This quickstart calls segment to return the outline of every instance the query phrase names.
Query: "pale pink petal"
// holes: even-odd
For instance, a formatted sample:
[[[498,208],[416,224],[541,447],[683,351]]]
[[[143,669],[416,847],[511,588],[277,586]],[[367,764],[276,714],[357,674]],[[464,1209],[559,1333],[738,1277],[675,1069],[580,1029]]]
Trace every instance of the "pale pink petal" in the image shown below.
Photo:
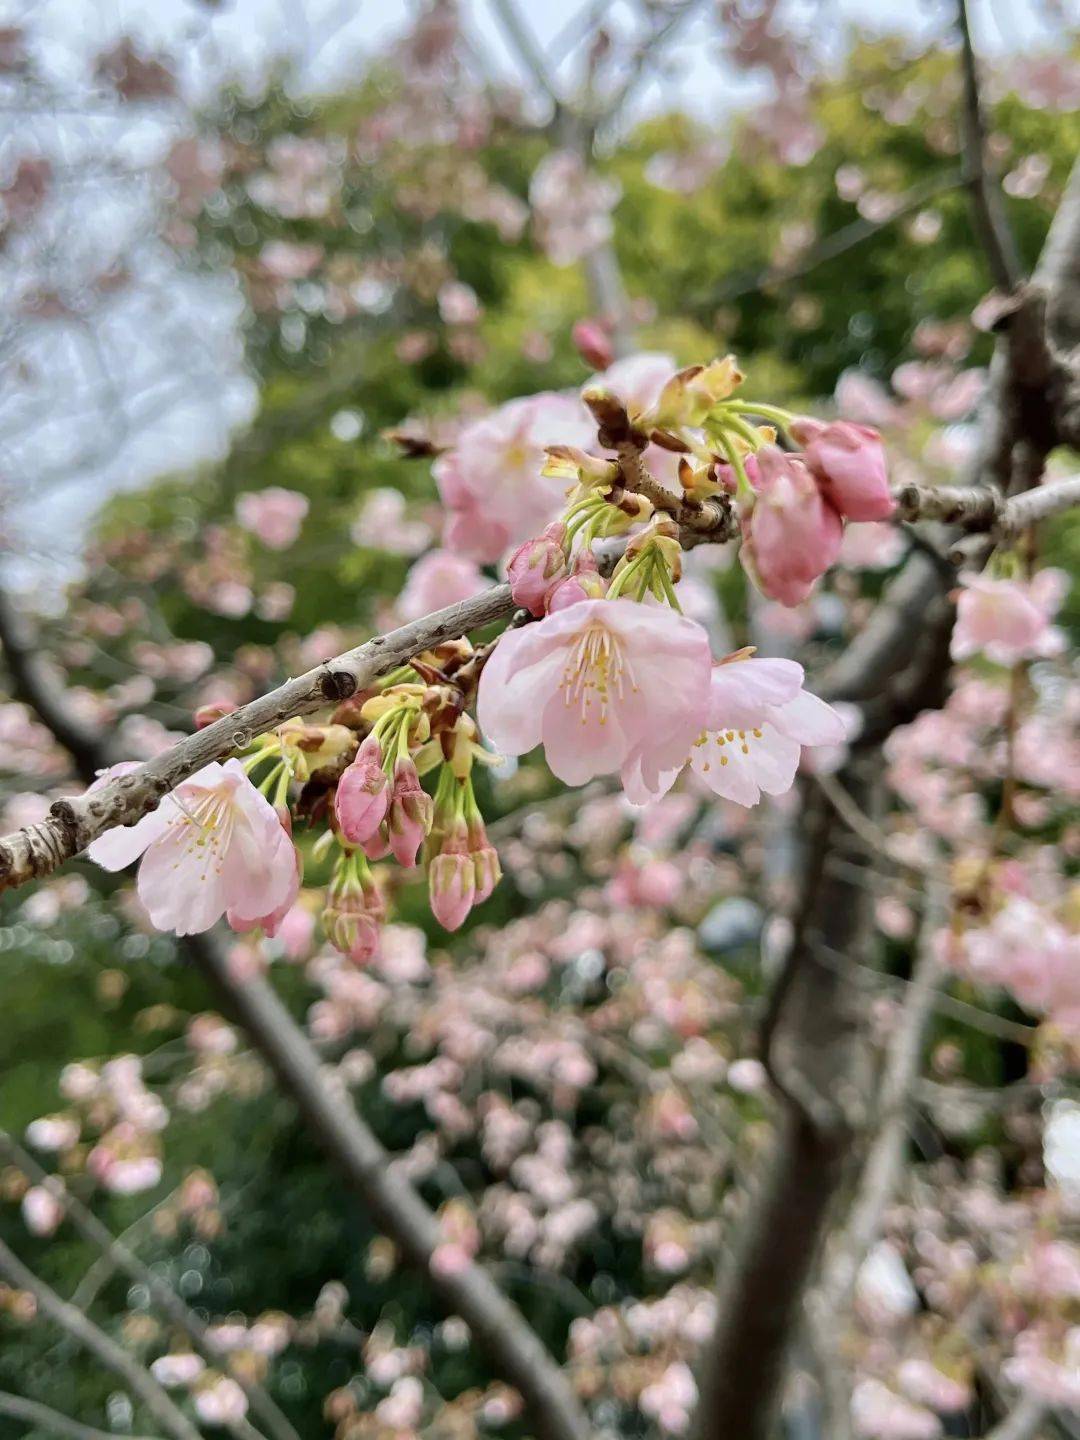
[[[778,731],[803,745],[833,745],[843,743],[847,737],[847,728],[841,716],[830,706],[818,697],[806,691],[800,691],[794,698],[770,711],[769,720]]]

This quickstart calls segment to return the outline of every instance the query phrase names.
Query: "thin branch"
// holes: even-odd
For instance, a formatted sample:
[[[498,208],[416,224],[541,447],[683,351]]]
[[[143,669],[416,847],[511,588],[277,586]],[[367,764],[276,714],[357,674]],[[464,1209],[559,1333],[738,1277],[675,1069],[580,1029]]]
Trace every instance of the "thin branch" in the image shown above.
[[[984,1436],[984,1440],[1033,1440],[1048,1413],[1048,1408],[1042,1400],[1032,1395],[1026,1395],[1019,1400],[1011,1411],[990,1431]]]
[[[187,1305],[162,1276],[149,1268],[55,1177],[50,1175],[4,1131],[0,1130],[0,1154],[6,1154],[14,1165],[36,1184],[46,1187],[59,1202],[75,1229],[120,1271],[133,1281],[146,1287],[154,1305],[189,1336],[194,1345],[211,1364],[231,1373],[228,1351],[216,1342],[203,1320]],[[235,1377],[245,1390],[253,1413],[262,1423],[270,1440],[299,1440],[297,1433],[263,1387],[237,1373]]]
[[[24,1265],[9,1247],[0,1240],[0,1272],[10,1283],[33,1297],[38,1310],[66,1332],[123,1382],[141,1400],[148,1410],[174,1440],[201,1440],[200,1433],[175,1404],[150,1373],[77,1308],[66,1302]]]
[[[960,170],[950,170],[939,176],[920,182],[898,197],[889,214],[878,221],[861,217],[825,236],[791,264],[738,272],[709,294],[702,303],[716,304],[728,302],[807,276],[821,265],[841,256],[907,215],[919,210],[938,196],[960,188],[965,181]]]
[[[1021,282],[1023,272],[1016,245],[1005,214],[1000,191],[989,173],[987,150],[987,129],[969,17],[967,0],[957,0],[957,17],[961,40],[961,58],[963,77],[963,99],[962,128],[965,178],[971,193],[977,228],[994,284],[1004,292],[1011,292]]]
[[[239,1021],[271,1067],[286,1095],[290,1096],[378,1226],[393,1240],[407,1261],[424,1273],[450,1312],[460,1315],[503,1376],[521,1392],[542,1440],[588,1440],[588,1425],[567,1379],[518,1310],[476,1262],[449,1274],[431,1266],[432,1255],[442,1239],[438,1222],[347,1098],[330,1080],[306,1037],[269,983],[261,975],[235,980],[221,951],[200,935],[188,939],[202,969],[227,995]]]
[[[296,716],[306,715],[346,698],[431,647],[508,616],[514,608],[508,585],[501,585],[369,641],[289,681],[194,734],[133,771],[109,781],[97,791],[55,802],[47,819],[0,839],[0,889],[17,887],[38,876],[49,874],[111,827],[132,824],[156,806],[167,792],[204,766],[244,748],[255,737]]]
[[[701,501],[676,495],[653,477],[642,458],[650,438],[632,426],[623,403],[610,392],[597,388],[585,390],[582,397],[597,423],[602,447],[615,451],[619,466],[621,482],[625,488],[649,499],[655,508],[671,516],[683,532],[679,539],[684,549],[700,543],[728,541],[739,533],[738,518],[727,496]]]
[[[833,775],[821,773],[812,777],[848,828],[874,853],[879,855],[895,866],[921,876],[933,873],[929,865],[906,859],[897,853],[890,837],[868,816],[857,806],[842,784]]]
[[[940,881],[928,881],[917,958],[900,1017],[887,1052],[876,1104],[882,1122],[869,1152],[838,1249],[826,1271],[824,1289],[827,1305],[834,1318],[846,1308],[861,1264],[879,1236],[882,1217],[897,1188],[903,1170],[906,1107],[918,1074],[925,1036],[942,974],[942,965],[935,946],[936,935],[947,916],[947,893]]]
[[[50,1436],[67,1437],[71,1440],[156,1440],[156,1437],[140,1437],[103,1431],[77,1421],[40,1402],[7,1392],[0,1392],[0,1413],[13,1419],[23,1421]]]
[[[552,102],[557,117],[563,108],[563,103],[549,71],[544,55],[518,11],[514,0],[490,0],[491,6],[511,45],[527,71]]]

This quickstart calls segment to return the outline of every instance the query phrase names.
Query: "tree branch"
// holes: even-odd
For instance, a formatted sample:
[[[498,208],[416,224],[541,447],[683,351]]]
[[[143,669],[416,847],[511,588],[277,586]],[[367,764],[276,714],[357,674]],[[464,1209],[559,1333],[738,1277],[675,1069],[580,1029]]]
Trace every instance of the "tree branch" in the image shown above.
[[[210,1363],[232,1374],[228,1351],[215,1342],[205,1322],[193,1311],[161,1276],[147,1266],[119,1239],[56,1177],[50,1175],[4,1131],[0,1130],[0,1154],[6,1154],[14,1165],[36,1184],[46,1187],[60,1203],[76,1230],[120,1271],[133,1281],[144,1286],[158,1309],[187,1334],[195,1346]],[[253,1414],[261,1421],[270,1440],[299,1440],[298,1434],[262,1386],[236,1372],[235,1377],[245,1391]]]
[[[1031,525],[1080,505],[1080,475],[1046,484],[1007,499],[997,491],[984,487],[927,487],[912,483],[904,485],[896,493],[900,514],[904,520],[936,520],[971,531],[989,531],[995,539],[1011,539]]]
[[[174,1440],[201,1440],[200,1433],[179,1409],[156,1380],[110,1337],[78,1309],[63,1300],[20,1261],[7,1245],[0,1241],[0,1272],[10,1283],[32,1295],[39,1310],[73,1338],[119,1378],[143,1403],[149,1411]]]
[[[501,585],[369,641],[291,680],[190,736],[133,771],[109,781],[97,791],[55,802],[47,819],[0,839],[0,889],[17,887],[37,876],[49,874],[111,827],[134,824],[179,783],[209,763],[245,747],[256,736],[294,717],[308,714],[345,699],[428,648],[508,616],[514,609],[508,585]]]
[[[66,1437],[70,1440],[156,1440],[156,1437],[140,1437],[103,1431],[77,1421],[40,1402],[6,1392],[0,1392],[0,1413],[14,1419],[23,1421],[50,1436]]]
[[[958,0],[957,17],[961,40],[961,55],[964,91],[962,128],[965,179],[971,193],[977,228],[994,283],[1001,291],[1010,292],[1018,285],[1023,273],[1015,242],[1005,214],[1000,192],[989,173],[987,155],[987,129],[968,11],[967,0]]]
[[[231,974],[225,956],[203,936],[187,937],[200,968],[223,990],[238,1020],[362,1203],[369,1209],[374,1221],[397,1245],[407,1262],[424,1272],[447,1309],[463,1318],[500,1373],[522,1393],[538,1435],[547,1440],[587,1440],[590,1429],[566,1378],[524,1318],[481,1267],[474,1263],[449,1275],[431,1267],[431,1257],[441,1238],[438,1222],[346,1097],[328,1078],[308,1040],[267,981],[259,975],[238,982]]]
[[[542,1440],[587,1440],[588,1426],[567,1380],[519,1312],[478,1265],[470,1264],[463,1272],[448,1277],[431,1273],[430,1256],[441,1238],[437,1222],[409,1183],[394,1172],[389,1156],[346,1098],[329,1083],[314,1050],[268,982],[257,976],[242,984],[234,979],[222,951],[209,934],[181,937],[178,946],[215,986],[277,1078],[322,1139],[330,1157],[410,1263],[420,1266],[451,1310],[462,1315],[501,1372],[520,1390]],[[65,1190],[60,1196],[73,1223],[94,1243],[105,1246],[117,1267],[138,1274],[164,1309],[196,1339],[189,1323],[206,1333],[198,1317],[183,1318],[175,1307],[188,1308],[157,1277],[143,1275],[141,1262]],[[63,712],[63,693],[53,689],[25,692],[24,697],[41,715]],[[8,1141],[20,1167],[49,1180],[32,1159]],[[99,736],[86,760],[92,775],[105,755],[104,738]],[[274,1440],[292,1440],[291,1426],[280,1416],[285,1432],[276,1426]],[[252,1408],[255,1412],[260,1393],[252,1386]]]

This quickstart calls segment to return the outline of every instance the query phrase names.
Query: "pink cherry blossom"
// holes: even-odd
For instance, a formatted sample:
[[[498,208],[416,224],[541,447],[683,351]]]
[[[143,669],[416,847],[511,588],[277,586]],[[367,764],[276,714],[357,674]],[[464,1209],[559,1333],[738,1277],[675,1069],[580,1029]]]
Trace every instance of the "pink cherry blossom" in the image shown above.
[[[159,1384],[169,1388],[189,1385],[205,1370],[205,1363],[200,1356],[190,1351],[177,1351],[161,1356],[151,1364],[150,1371]]]
[[[627,599],[611,600],[581,600],[533,625],[505,632],[482,672],[477,715],[491,742],[507,753],[520,756],[542,742],[551,771],[566,783],[578,785],[597,775],[617,771],[630,763],[662,771],[681,764],[705,721],[710,669],[708,639],[702,627],[665,607],[644,605]]]
[[[231,923],[255,924],[295,898],[298,868],[294,848],[273,807],[252,785],[239,761],[232,758],[223,765],[215,761],[179,785],[156,809],[132,826],[112,829],[89,846],[88,856],[107,870],[120,870],[142,855],[137,884],[139,896],[155,927],[182,935],[206,931],[228,911]],[[92,789],[131,767],[126,764],[105,772]]]
[[[740,559],[761,590],[768,596],[792,607],[807,599],[816,580],[838,559],[844,530],[840,515],[822,494],[813,476],[802,460],[788,456],[775,447],[766,445],[758,453],[758,474],[753,505],[744,521]]]
[[[230,1377],[215,1374],[209,1383],[196,1389],[193,1399],[194,1408],[199,1419],[207,1424],[228,1427],[237,1425],[243,1420],[247,1410],[247,1399],[239,1383]]]
[[[895,503],[890,492],[884,451],[879,433],[871,427],[846,421],[837,421],[827,424],[803,417],[791,425],[791,435],[803,447],[805,462],[821,486],[826,497],[843,516],[852,521],[879,521],[889,518],[895,510]]]
[[[875,1378],[864,1378],[855,1385],[851,1398],[851,1417],[856,1434],[869,1440],[935,1440],[944,1433],[940,1420],[930,1411],[906,1400]]]
[[[292,545],[298,537],[301,525],[308,512],[309,504],[307,497],[299,493],[275,486],[256,492],[248,492],[239,496],[236,502],[237,521],[269,548],[282,551]]]
[[[1061,653],[1065,647],[1064,632],[1050,623],[1067,590],[1067,578],[1061,570],[1043,569],[1029,581],[1014,579],[996,579],[986,575],[966,575],[960,578],[962,587],[957,600],[957,618],[952,637],[951,656],[960,662],[980,653],[996,663],[1010,666],[1024,660],[1049,657]]]
[[[410,621],[474,596],[490,586],[492,582],[483,574],[474,561],[439,547],[429,552],[414,563],[407,575],[405,585],[397,603],[397,611],[403,620]]]
[[[712,792],[747,808],[757,804],[764,793],[778,796],[792,788],[804,746],[829,746],[842,743],[846,736],[845,720],[833,708],[803,689],[803,666],[787,659],[752,659],[738,655],[713,668],[705,725],[688,753],[691,767]],[[678,771],[663,773],[654,784],[646,772],[628,772],[623,773],[629,798],[637,803],[662,793],[672,784]]]
[[[447,548],[459,555],[483,563],[497,561],[509,548],[539,533],[557,514],[564,501],[565,482],[540,475],[546,460],[544,447],[553,444],[587,445],[595,436],[583,405],[573,396],[549,391],[511,401],[463,430],[455,446],[437,459],[432,469],[444,504],[451,513],[444,537]]]

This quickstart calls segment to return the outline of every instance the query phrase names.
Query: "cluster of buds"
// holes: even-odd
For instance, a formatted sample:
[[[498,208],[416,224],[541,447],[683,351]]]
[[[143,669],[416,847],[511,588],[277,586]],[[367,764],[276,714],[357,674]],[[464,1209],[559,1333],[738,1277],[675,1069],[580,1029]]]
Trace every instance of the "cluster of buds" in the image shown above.
[[[449,759],[442,766],[434,802],[435,819],[428,845],[428,868],[430,901],[433,914],[448,931],[458,930],[474,906],[489,898],[502,875],[496,850],[490,843],[472,786],[471,769],[477,754],[483,759],[487,754],[475,741],[475,724],[466,716],[462,717],[452,742]]]
[[[371,869],[362,852],[343,847],[338,855],[327,891],[322,920],[325,936],[335,948],[356,964],[367,964],[378,952],[380,926],[385,917],[385,904]]]

